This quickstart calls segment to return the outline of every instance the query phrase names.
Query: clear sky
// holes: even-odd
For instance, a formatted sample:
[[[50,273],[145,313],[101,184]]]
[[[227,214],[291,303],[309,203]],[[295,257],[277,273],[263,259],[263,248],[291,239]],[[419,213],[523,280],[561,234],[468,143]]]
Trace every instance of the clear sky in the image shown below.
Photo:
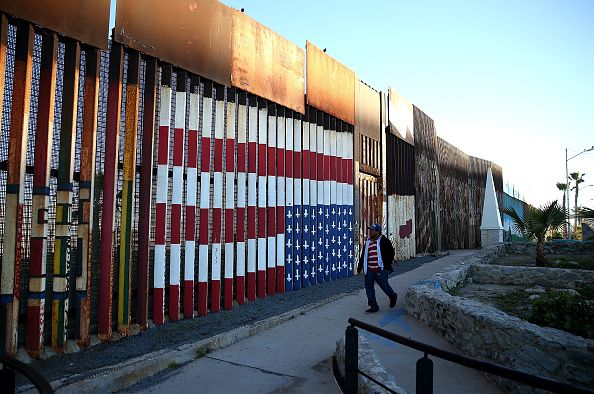
[[[563,197],[554,184],[565,180],[565,147],[571,156],[594,145],[594,1],[588,0],[413,1],[387,0],[377,1],[321,0],[282,1],[276,0],[223,0],[225,4],[238,9],[243,8],[248,15],[302,47],[307,39],[356,72],[359,78],[379,90],[386,91],[390,85],[435,120],[438,135],[471,155],[494,161],[503,167],[504,181],[514,184],[527,202],[536,205]],[[569,161],[569,172],[586,173],[584,186],[594,184],[594,150]],[[580,205],[594,206],[594,185],[580,192]]]

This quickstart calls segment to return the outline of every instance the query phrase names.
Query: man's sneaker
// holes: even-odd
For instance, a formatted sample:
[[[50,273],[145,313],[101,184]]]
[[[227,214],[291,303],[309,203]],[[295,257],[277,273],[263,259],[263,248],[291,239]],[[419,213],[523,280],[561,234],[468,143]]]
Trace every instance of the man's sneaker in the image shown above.
[[[397,294],[395,294],[393,298],[390,299],[389,307],[392,308],[396,305],[397,299]]]
[[[375,307],[370,307],[369,309],[364,312],[366,313],[374,313],[379,311],[379,307],[377,306],[373,306]]]

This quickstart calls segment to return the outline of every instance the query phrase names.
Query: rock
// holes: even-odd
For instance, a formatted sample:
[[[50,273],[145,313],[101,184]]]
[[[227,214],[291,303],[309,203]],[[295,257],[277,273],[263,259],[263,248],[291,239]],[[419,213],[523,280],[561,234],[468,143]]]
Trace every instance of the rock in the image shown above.
[[[537,285],[532,288],[525,289],[525,292],[529,294],[543,294],[547,291],[541,286]]]
[[[569,261],[565,264],[576,267],[580,265],[578,262],[574,261]]]
[[[576,290],[572,289],[560,289],[557,291],[564,293],[566,293],[572,296],[578,296],[580,295]]]
[[[533,301],[541,298],[541,296],[537,294],[533,294],[528,297],[528,299],[531,301]]]

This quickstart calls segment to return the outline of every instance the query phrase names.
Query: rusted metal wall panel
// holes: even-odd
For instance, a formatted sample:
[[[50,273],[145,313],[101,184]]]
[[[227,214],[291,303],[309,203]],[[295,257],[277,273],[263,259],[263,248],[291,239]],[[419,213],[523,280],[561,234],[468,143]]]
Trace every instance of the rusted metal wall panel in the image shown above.
[[[81,1],[77,0],[37,0],[33,1],[13,0],[0,0],[0,10],[14,16],[33,23],[101,49],[107,49],[108,39],[110,0]],[[127,0],[126,3],[131,3]]]
[[[414,125],[413,106],[405,98],[392,88],[390,86],[388,93],[388,121],[390,132],[408,142],[409,144],[414,145]]]
[[[354,72],[331,57],[307,40],[306,48],[307,104],[317,108],[350,124],[355,126],[355,94],[356,78]],[[376,107],[379,105],[379,98]]]
[[[439,210],[439,175],[437,169],[437,137],[433,120],[417,107],[413,105],[414,121],[414,134],[416,138],[415,151],[415,205],[416,249],[417,253],[435,252],[440,249]]]
[[[469,157],[462,151],[441,138],[438,137],[438,169],[440,180],[439,184],[442,243],[442,248],[447,250],[454,249],[468,248],[469,231],[468,220],[469,215],[468,190],[468,177]]]
[[[304,78],[304,50],[241,12],[233,11],[232,48],[231,85],[275,102],[303,114],[305,113],[304,96],[305,91]]]
[[[215,0],[179,0],[174,3],[156,0],[118,0],[116,18],[115,41],[174,65],[227,86],[231,85],[231,46],[233,10]]]
[[[381,99],[380,93],[360,80],[356,85],[355,101],[356,105],[356,134],[361,134],[369,137],[377,141],[381,141],[381,137],[380,133],[382,129],[381,122],[381,107],[380,109]]]

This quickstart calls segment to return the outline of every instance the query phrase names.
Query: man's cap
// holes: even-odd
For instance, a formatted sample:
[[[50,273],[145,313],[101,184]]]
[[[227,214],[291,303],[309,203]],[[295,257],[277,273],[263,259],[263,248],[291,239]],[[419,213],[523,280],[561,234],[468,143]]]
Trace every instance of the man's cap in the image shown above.
[[[376,223],[371,225],[367,228],[370,229],[377,231],[380,231],[380,233],[382,228],[381,225]]]

